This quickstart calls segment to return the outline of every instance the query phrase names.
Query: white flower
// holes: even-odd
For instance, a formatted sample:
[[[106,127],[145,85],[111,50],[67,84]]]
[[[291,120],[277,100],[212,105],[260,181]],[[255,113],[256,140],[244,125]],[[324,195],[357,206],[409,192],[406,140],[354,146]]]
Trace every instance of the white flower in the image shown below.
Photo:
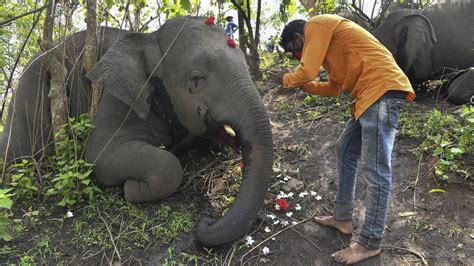
[[[265,227],[264,231],[268,233],[272,231],[267,227]]]
[[[300,193],[299,196],[301,198],[302,198],[308,195],[308,192],[306,191],[304,191]]]
[[[289,176],[285,176],[284,179],[284,181],[289,181],[287,180],[293,179]]]
[[[296,210],[298,211],[302,209],[303,208],[299,205],[301,204],[296,204],[295,209]]]
[[[293,213],[294,212],[287,212],[286,215],[288,217],[292,217]]]
[[[293,198],[294,193],[293,192],[289,192],[287,195],[287,197],[291,198],[292,196]]]
[[[315,196],[318,194],[316,192],[312,191],[310,191],[311,196]]]
[[[292,225],[294,225],[298,224],[295,220],[294,222],[293,220]]]
[[[268,215],[267,216],[267,217],[273,220],[276,219],[276,216],[272,214]]]
[[[319,195],[314,198],[319,201],[320,200],[323,198]]]
[[[280,210],[280,206],[277,204],[275,204],[275,208],[276,210]]]
[[[66,213],[66,217],[69,218],[73,217],[73,212],[69,211]]]
[[[280,221],[278,220],[274,220],[273,224],[276,225],[280,223]]]
[[[288,196],[282,191],[280,191],[277,197],[278,198],[285,198]]]
[[[284,220],[280,223],[282,223],[282,225],[286,226],[290,223],[289,222]]]
[[[267,256],[270,252],[270,251],[268,247],[264,247],[262,250],[263,255]]]
[[[248,245],[252,245],[255,241],[251,236],[248,236],[244,239],[246,240],[246,244]]]

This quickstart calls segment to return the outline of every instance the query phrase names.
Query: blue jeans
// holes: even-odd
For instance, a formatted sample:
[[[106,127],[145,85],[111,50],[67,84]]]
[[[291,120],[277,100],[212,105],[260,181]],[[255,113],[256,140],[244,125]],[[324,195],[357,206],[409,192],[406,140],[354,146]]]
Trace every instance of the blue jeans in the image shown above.
[[[366,208],[365,219],[360,235],[356,241],[368,249],[379,249],[383,236],[392,181],[391,157],[400,107],[405,101],[401,99],[383,96],[366,110],[358,120],[351,118],[347,123],[344,131],[337,141],[337,163],[338,185],[334,215],[334,219],[345,221],[352,220],[352,216],[356,183],[357,165],[360,158],[362,164],[360,170],[364,172],[367,177]]]

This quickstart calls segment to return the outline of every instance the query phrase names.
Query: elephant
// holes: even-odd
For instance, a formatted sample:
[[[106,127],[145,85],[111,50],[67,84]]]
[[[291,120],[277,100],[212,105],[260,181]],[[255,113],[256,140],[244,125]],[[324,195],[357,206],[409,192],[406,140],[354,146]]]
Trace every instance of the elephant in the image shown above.
[[[211,247],[229,244],[243,236],[255,220],[262,205],[272,177],[273,143],[269,118],[261,98],[252,80],[243,54],[226,35],[222,28],[203,17],[177,17],[166,22],[157,31],[150,33],[140,33],[104,27],[100,28],[99,61],[86,75],[81,63],[85,37],[85,32],[74,33],[55,48],[64,51],[65,64],[70,74],[67,84],[70,117],[76,117],[89,110],[91,80],[102,85],[103,91],[85,148],[85,159],[94,164],[93,172],[96,179],[105,186],[123,186],[125,199],[134,202],[148,202],[166,198],[178,190],[183,177],[183,167],[173,151],[197,139],[216,140],[241,150],[243,166],[242,173],[243,179],[235,201],[224,216],[216,220],[206,217],[199,221],[196,230],[196,238],[202,245]],[[44,66],[44,58],[41,53],[33,59],[22,76],[10,106],[5,129],[0,143],[0,147],[7,157],[13,159],[23,156],[49,156],[53,154],[50,109],[48,96],[49,76]]]
[[[463,1],[435,4],[422,10],[404,9],[397,10],[389,14],[382,23],[374,32],[374,36],[392,53],[400,67],[407,75],[413,83],[417,83],[436,78],[451,73],[451,82],[448,86],[448,98],[455,103],[460,104],[469,102],[474,92],[472,73],[468,69],[474,67],[474,12],[474,1]],[[453,72],[459,73],[456,76]]]

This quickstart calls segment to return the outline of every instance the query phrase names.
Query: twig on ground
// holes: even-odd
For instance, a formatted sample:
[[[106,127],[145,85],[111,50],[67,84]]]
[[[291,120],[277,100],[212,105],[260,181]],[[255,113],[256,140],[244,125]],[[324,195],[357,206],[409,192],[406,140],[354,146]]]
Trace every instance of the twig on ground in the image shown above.
[[[96,205],[96,210],[98,214],[98,215],[105,225],[111,241],[114,247],[114,250],[118,257],[120,261],[122,260],[119,252],[115,243],[114,238],[110,229],[109,226],[105,220],[102,216],[97,206]]]
[[[396,249],[406,251],[411,253],[419,257],[424,265],[428,265],[428,261],[418,252],[410,249],[399,247],[394,246],[390,246],[382,245],[381,248],[388,249]]]
[[[244,254],[242,256],[240,260],[240,264],[243,265],[243,259],[249,254],[260,246],[265,243],[269,240],[282,233],[289,229],[290,229],[298,225],[306,222],[314,217],[314,214],[309,217],[293,225],[287,227],[277,232],[265,239],[254,247]]]
[[[307,237],[297,230],[293,228],[291,228],[291,229],[302,237],[315,247],[319,250],[322,251],[322,249],[316,244]]]
[[[419,178],[420,171],[422,158],[422,154],[421,154],[419,159],[417,173],[416,178],[413,189],[413,212],[416,212],[416,188]]]

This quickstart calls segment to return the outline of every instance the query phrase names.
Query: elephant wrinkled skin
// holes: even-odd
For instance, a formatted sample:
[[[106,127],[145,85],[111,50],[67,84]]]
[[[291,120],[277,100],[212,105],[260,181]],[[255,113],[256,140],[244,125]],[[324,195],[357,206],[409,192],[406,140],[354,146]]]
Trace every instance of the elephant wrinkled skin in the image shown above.
[[[76,117],[89,110],[90,80],[103,84],[104,89],[86,146],[85,159],[95,164],[94,173],[100,183],[113,186],[123,185],[125,198],[134,202],[151,201],[167,197],[177,190],[182,180],[183,168],[172,151],[197,137],[213,140],[220,135],[219,143],[226,143],[241,148],[244,166],[242,183],[236,199],[225,216],[215,221],[205,217],[199,224],[196,233],[198,240],[205,246],[215,246],[229,243],[244,235],[256,217],[262,205],[272,175],[273,147],[271,130],[268,117],[262,101],[252,81],[242,51],[228,44],[224,31],[218,25],[207,25],[203,17],[181,17],[168,21],[158,31],[150,33],[135,33],[109,28],[100,28],[100,60],[86,76],[83,70],[81,52],[84,46],[85,32],[76,33],[65,40],[56,48],[65,52],[66,67],[71,74],[67,82],[67,90],[71,117]],[[48,94],[48,75],[43,64],[43,57],[39,54],[30,63],[20,80],[11,103],[5,129],[0,144],[8,162],[23,155],[39,157],[52,155],[51,123]],[[226,133],[223,125],[228,125],[235,131],[235,135]]]
[[[474,66],[474,1],[465,0],[440,4],[435,4],[422,10],[401,9],[390,13],[384,21],[374,32],[375,37],[390,50],[399,65],[412,82],[416,83],[440,77],[456,70],[466,70]],[[466,75],[473,76],[467,70],[451,79],[459,81],[448,86],[448,98],[452,101],[459,104],[469,102],[474,92],[474,87]]]

